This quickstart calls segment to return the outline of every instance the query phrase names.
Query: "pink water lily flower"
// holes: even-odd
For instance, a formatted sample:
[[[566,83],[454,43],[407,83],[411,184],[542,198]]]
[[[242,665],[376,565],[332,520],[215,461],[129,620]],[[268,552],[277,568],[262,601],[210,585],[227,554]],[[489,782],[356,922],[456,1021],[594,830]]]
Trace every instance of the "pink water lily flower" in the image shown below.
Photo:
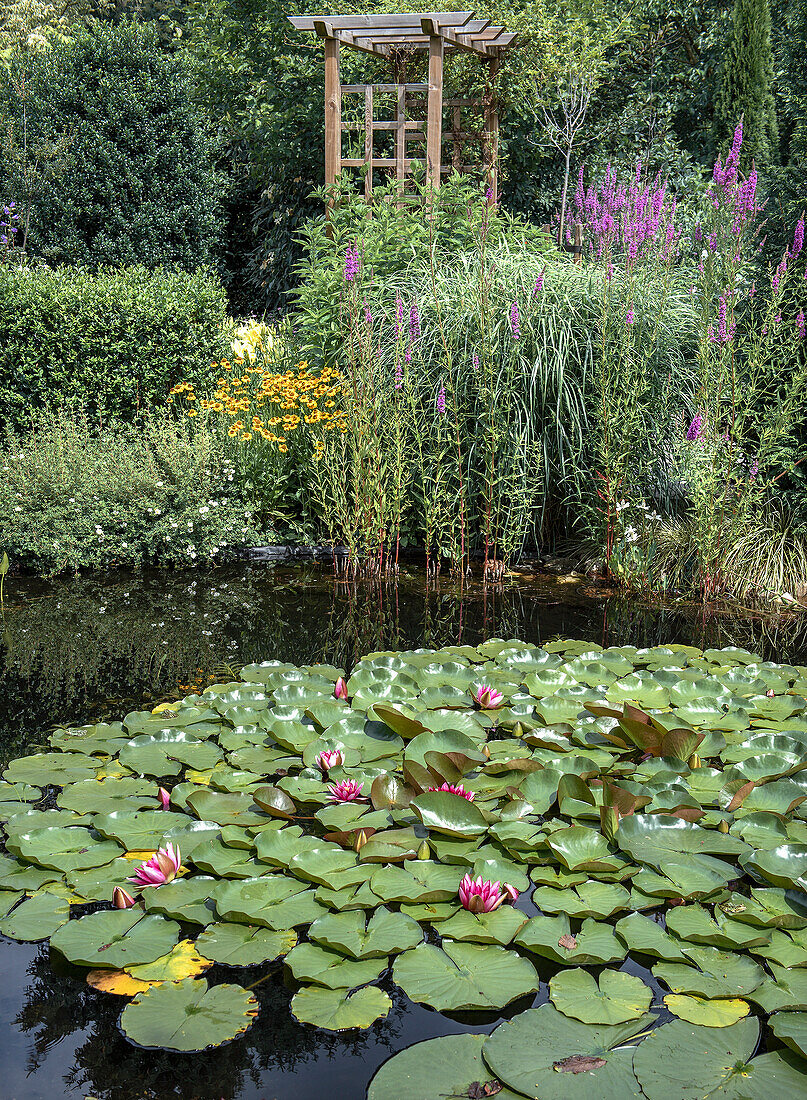
[[[454,785],[444,782],[440,787],[430,787],[426,789],[430,792],[446,792],[463,797],[470,802],[474,802],[474,793],[465,789],[462,785]]]
[[[512,903],[519,897],[518,893],[512,885],[502,884],[501,890],[499,881],[492,882],[488,880],[483,880],[481,876],[474,880],[467,872],[459,885],[459,896],[461,903],[465,909],[473,913],[493,912],[506,902]]]
[[[115,887],[113,891],[112,900],[113,906],[117,909],[127,909],[135,905],[135,898],[121,887]]]
[[[170,794],[164,787],[159,787],[158,794],[160,801],[162,810],[168,810],[170,802]]]
[[[327,772],[330,768],[345,764],[343,756],[340,750],[333,750],[331,751],[324,751],[317,755],[315,762],[322,772]]]
[[[361,791],[364,783],[358,784],[353,780],[349,779],[337,784],[330,785],[329,788],[330,793],[329,800],[335,803],[361,801],[367,801],[361,797]]]
[[[339,677],[335,683],[334,694],[334,698],[339,699],[348,700],[347,684],[343,677]]]
[[[483,684],[476,685],[472,693],[474,701],[480,709],[496,709],[502,706],[504,698],[502,693],[496,690],[491,686]]]
[[[164,848],[160,848],[152,858],[138,867],[134,876],[126,880],[141,887],[162,885],[172,881],[181,870],[181,859],[179,847],[169,842]]]

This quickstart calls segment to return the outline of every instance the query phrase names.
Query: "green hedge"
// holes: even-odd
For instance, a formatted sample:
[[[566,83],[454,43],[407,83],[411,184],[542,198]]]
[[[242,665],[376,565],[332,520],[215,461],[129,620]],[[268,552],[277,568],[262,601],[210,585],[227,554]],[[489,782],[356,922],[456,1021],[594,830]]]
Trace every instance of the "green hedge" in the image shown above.
[[[96,420],[131,419],[145,408],[162,404],[171,386],[182,379],[197,380],[224,351],[223,325],[226,321],[226,297],[217,278],[204,271],[188,274],[133,268],[93,273],[74,268],[16,270],[0,264],[0,418],[8,428],[26,428],[35,412],[68,406],[85,411]]]
[[[190,271],[217,262],[221,226],[220,202],[225,181],[214,165],[217,154],[213,134],[193,101],[189,69],[183,58],[164,54],[153,27],[127,22],[72,32],[70,41],[11,60],[7,74],[0,67],[0,116],[9,135],[0,162],[0,194],[6,202],[13,198],[24,216],[17,246],[24,244],[28,255],[45,259],[49,265],[76,264],[90,268],[143,264],[151,268],[162,266]]]

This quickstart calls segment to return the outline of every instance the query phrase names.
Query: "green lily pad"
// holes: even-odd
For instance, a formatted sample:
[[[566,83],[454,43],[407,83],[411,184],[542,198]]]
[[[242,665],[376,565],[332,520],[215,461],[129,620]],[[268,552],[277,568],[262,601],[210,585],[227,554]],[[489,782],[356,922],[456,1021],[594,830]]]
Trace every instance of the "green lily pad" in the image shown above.
[[[308,932],[310,939],[330,950],[336,951],[355,959],[386,957],[414,947],[422,941],[423,933],[418,922],[403,914],[392,912],[384,907],[378,907],[366,925],[364,913],[358,910],[329,914],[319,918],[311,925]]]
[[[37,830],[22,834],[14,834],[7,839],[7,849],[21,859],[45,868],[58,869],[61,873],[105,865],[122,854],[122,848],[114,841],[101,840],[87,829],[76,827],[57,827]]]
[[[798,1054],[807,1058],[807,1012],[778,1012],[771,1016],[768,1022],[770,1028],[775,1036]]]
[[[482,1048],[487,1036],[463,1034],[446,1036],[417,1043],[401,1051],[382,1065],[370,1082],[367,1100],[433,1100],[437,1097],[471,1096],[470,1087],[489,1085],[494,1080],[482,1058]],[[495,1093],[499,1100],[519,1100],[518,1095],[506,1087]]]
[[[538,978],[533,965],[516,954],[501,947],[444,940],[441,949],[429,944],[423,944],[398,956],[393,967],[394,979],[411,999],[442,1011],[454,1011],[464,1009],[500,1009],[518,998],[538,990]]]
[[[550,981],[550,997],[555,1007],[566,1015],[590,1024],[618,1024],[643,1017],[650,1005],[653,992],[635,975],[613,970],[602,970],[598,981],[587,971],[580,967],[571,970],[558,972]]]
[[[0,933],[14,940],[25,942],[38,942],[49,938],[59,928],[69,920],[70,904],[60,897],[50,893],[39,893],[24,901],[0,921]]]
[[[291,930],[274,931],[263,927],[252,927],[243,924],[222,922],[210,924],[197,938],[196,947],[200,954],[214,962],[233,967],[250,967],[273,961],[289,952],[297,943],[297,934]]]
[[[633,1048],[626,1045],[654,1024],[654,1017],[646,1015],[636,1020],[617,1025],[589,1025],[564,1015],[548,1003],[502,1023],[483,1044],[483,1060],[498,1079],[521,1095],[537,1100],[619,1100],[642,1096],[632,1068]]]
[[[541,913],[528,921],[519,932],[514,942],[531,953],[566,966],[603,965],[621,961],[626,956],[626,949],[616,936],[610,925],[590,919],[584,920],[579,930],[572,936],[569,918],[564,914],[554,918]]]
[[[179,937],[179,926],[174,922],[157,915],[145,915],[137,909],[130,909],[93,913],[67,923],[55,931],[50,944],[72,963],[92,967],[120,968],[152,962],[171,951]]]
[[[310,982],[332,989],[343,989],[352,988],[376,981],[388,964],[387,958],[349,959],[333,951],[328,950],[314,943],[303,943],[295,947],[285,958],[285,963],[298,981]]]
[[[693,965],[686,965],[678,963],[660,963],[653,967],[653,975],[668,985],[672,993],[685,993],[707,998],[745,996],[755,990],[765,980],[765,973],[761,966],[744,956],[710,947],[684,947],[684,953]]]
[[[318,986],[303,986],[292,999],[291,1012],[299,1021],[332,1031],[369,1028],[376,1020],[387,1017],[392,1003],[388,995],[377,987],[371,986],[351,992],[341,988],[329,989]]]
[[[178,982],[168,982],[139,993],[121,1014],[120,1027],[129,1040],[142,1047],[157,1048],[186,1052],[206,1050],[230,1041],[242,1034],[251,1026],[258,1013],[258,1003],[252,994],[238,986],[221,984],[209,988],[205,979],[188,978]]]

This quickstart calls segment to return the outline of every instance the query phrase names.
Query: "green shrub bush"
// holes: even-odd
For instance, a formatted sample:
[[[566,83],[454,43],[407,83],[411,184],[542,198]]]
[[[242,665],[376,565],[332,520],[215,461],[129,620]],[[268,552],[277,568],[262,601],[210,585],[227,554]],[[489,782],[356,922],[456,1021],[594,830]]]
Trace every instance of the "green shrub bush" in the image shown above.
[[[205,272],[172,274],[140,268],[92,273],[75,268],[17,270],[0,264],[0,415],[8,428],[26,428],[37,411],[67,405],[82,408],[96,420],[129,419],[151,404],[162,404],[171,386],[180,380],[197,378],[224,349],[222,328],[226,321],[226,297],[216,278]]]
[[[222,434],[163,412],[146,417],[139,426],[117,425],[98,430],[85,419],[64,414],[42,417],[34,430],[24,436],[8,436],[0,461],[0,543],[13,563],[49,576],[67,570],[150,564],[188,566],[223,557],[257,540],[252,510],[244,503]]]
[[[74,33],[69,40],[48,50],[21,55],[12,62],[8,76],[0,79],[0,112],[7,141],[0,167],[0,195],[15,200],[25,213],[24,239],[28,254],[44,258],[49,264],[173,266],[188,270],[214,262],[221,222],[220,201],[224,179],[214,167],[215,146],[206,123],[192,102],[186,63],[161,51],[153,26],[124,22],[116,26],[101,25]]]

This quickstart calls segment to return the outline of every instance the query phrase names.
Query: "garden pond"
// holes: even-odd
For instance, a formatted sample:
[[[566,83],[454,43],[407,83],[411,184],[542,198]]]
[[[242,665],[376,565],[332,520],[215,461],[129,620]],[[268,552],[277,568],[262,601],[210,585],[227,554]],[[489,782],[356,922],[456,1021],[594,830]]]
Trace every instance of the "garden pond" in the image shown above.
[[[807,646],[800,620],[646,606],[577,577],[524,572],[493,588],[443,582],[428,589],[415,568],[388,585],[338,583],[322,566],[261,563],[200,572],[108,576],[51,583],[6,579],[3,635],[0,917],[2,1096],[14,1100],[63,1096],[117,1100],[312,1100],[327,1091],[350,1100],[435,1100],[439,1097],[757,1098],[807,1094],[807,769]],[[130,882],[159,848],[155,887]],[[125,890],[134,907],[110,908],[114,888]],[[477,895],[471,879],[502,884]]]

